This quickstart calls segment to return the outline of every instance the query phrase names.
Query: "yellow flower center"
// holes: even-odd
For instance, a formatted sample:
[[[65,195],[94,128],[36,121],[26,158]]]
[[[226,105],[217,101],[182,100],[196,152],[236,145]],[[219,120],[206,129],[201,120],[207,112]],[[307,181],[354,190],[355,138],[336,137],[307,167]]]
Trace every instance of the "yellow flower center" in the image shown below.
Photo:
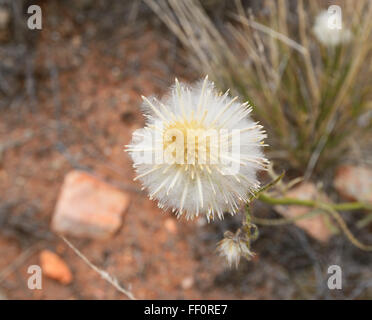
[[[186,121],[175,121],[166,127],[163,133],[163,146],[164,154],[169,160],[174,159],[175,163],[179,165],[187,164],[188,165],[201,166],[210,163],[214,160],[215,161],[218,155],[218,138],[217,131],[206,128],[202,122],[197,120]]]

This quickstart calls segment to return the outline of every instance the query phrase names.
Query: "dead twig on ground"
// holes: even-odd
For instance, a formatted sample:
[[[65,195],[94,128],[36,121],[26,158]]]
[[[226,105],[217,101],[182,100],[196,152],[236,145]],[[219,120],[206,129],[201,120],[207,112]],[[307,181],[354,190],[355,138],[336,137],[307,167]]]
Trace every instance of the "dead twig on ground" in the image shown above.
[[[69,241],[63,236],[59,235],[62,240],[84,261],[87,265],[97,273],[106,281],[112,285],[114,287],[120,292],[127,296],[130,300],[136,300],[136,299],[132,293],[128,290],[124,288],[119,284],[117,279],[105,271],[100,269],[96,266],[82,253]]]

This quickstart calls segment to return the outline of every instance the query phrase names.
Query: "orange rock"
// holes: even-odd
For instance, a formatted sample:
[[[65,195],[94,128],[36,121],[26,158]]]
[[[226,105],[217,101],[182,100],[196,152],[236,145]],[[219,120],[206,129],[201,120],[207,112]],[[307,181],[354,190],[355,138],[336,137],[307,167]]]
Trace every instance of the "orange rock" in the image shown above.
[[[57,203],[52,221],[52,228],[54,231],[71,235],[78,237],[103,238],[107,238],[118,230],[121,224],[123,214],[128,207],[130,200],[129,195],[87,173],[80,171],[72,171],[66,175],[64,183]]]
[[[311,236],[317,240],[321,242],[327,242],[332,235],[332,233],[326,222],[325,217],[321,215],[316,216],[302,219],[295,222],[296,225],[301,228],[305,231]],[[286,196],[292,198],[297,198],[303,200],[312,200],[321,198],[322,201],[327,201],[327,197],[323,194],[319,194],[314,184],[306,182],[298,186],[287,192]],[[292,218],[303,215],[308,213],[313,209],[308,207],[292,205],[290,206],[275,206],[276,211],[286,218]]]
[[[338,168],[336,174],[334,181],[334,186],[336,190],[340,193],[340,195],[349,200],[353,200],[364,201],[372,203],[372,170],[365,167],[354,166],[348,165],[343,165]]]
[[[177,232],[177,227],[176,223],[173,218],[167,218],[164,223],[166,230],[171,233],[174,234]]]
[[[67,284],[71,283],[72,279],[72,273],[67,265],[58,255],[51,251],[47,250],[42,250],[39,257],[40,258],[40,262],[43,274],[48,277],[52,279],[56,280],[63,284],[67,285]]]

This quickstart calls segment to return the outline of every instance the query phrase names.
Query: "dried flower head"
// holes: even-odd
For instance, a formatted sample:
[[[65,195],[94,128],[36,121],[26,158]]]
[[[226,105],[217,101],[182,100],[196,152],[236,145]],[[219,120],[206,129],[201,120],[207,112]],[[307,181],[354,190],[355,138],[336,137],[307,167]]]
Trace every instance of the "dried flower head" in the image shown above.
[[[142,97],[144,101],[143,108],[147,120],[145,128],[134,131],[131,144],[126,147],[133,160],[137,177],[148,190],[150,197],[158,200],[158,206],[165,209],[170,208],[179,216],[184,215],[189,219],[204,213],[208,220],[217,216],[222,219],[224,212],[228,211],[232,214],[237,212],[239,201],[247,202],[251,194],[260,187],[256,177],[257,170],[266,169],[268,162],[262,154],[263,140],[266,136],[260,125],[249,117],[251,109],[248,103],[239,103],[236,98],[231,98],[228,91],[224,94],[219,94],[207,77],[190,87],[177,81],[170,91],[169,95],[161,100]]]
[[[313,31],[318,41],[327,46],[336,46],[340,44],[349,42],[352,38],[352,32],[348,29],[342,26],[338,26],[340,27],[330,25],[330,20],[331,16],[327,10],[325,10],[316,15],[315,22],[313,27]]]
[[[229,266],[235,265],[235,267],[238,267],[241,257],[243,257],[249,260],[254,257],[254,253],[250,251],[249,244],[249,240],[244,237],[241,237],[240,230],[239,230],[234,234],[229,231],[225,232],[223,240],[218,243],[217,250],[221,256],[225,257]]]

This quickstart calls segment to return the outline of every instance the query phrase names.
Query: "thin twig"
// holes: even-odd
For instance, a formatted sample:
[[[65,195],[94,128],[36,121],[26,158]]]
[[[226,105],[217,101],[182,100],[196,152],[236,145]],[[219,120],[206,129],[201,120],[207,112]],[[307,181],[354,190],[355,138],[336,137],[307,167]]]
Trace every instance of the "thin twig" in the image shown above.
[[[136,300],[136,299],[132,293],[128,290],[127,290],[120,285],[119,284],[117,279],[105,271],[100,269],[96,266],[82,253],[69,241],[63,236],[59,235],[62,240],[84,261],[87,265],[97,273],[106,281],[116,288],[117,290],[125,295],[131,300]]]
[[[358,240],[355,237],[351,232],[343,219],[339,213],[333,209],[329,207],[324,207],[323,209],[333,217],[339,225],[342,230],[351,243],[360,249],[364,251],[372,251],[372,245],[366,245],[362,243]]]

